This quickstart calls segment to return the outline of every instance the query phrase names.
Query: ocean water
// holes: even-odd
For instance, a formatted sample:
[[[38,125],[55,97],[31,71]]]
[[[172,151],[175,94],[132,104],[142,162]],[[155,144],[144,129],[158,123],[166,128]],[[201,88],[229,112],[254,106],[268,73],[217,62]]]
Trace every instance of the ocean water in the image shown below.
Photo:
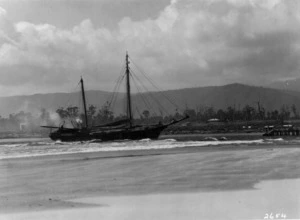
[[[246,134],[241,135],[235,134],[219,135],[193,135],[161,136],[159,140],[152,140],[146,139],[137,141],[99,142],[95,141],[65,143],[52,141],[46,138],[42,139],[0,139],[0,195],[0,213],[9,213],[5,216],[0,215],[0,219],[99,219],[99,215],[105,219],[117,219],[121,217],[128,219],[142,219],[148,214],[148,219],[158,219],[162,216],[166,219],[211,219],[262,219],[269,213],[283,213],[290,219],[299,219],[300,137],[265,138],[260,135]],[[100,206],[95,208],[94,217],[92,207],[79,203],[74,198],[82,199],[87,198],[99,199]],[[266,181],[270,181],[267,186],[262,185]],[[52,157],[42,157],[45,155],[55,155]],[[91,200],[86,200],[87,204],[91,205]],[[182,213],[180,217],[178,210]],[[78,154],[88,152],[88,154]],[[280,184],[275,183],[280,180]]]
[[[0,140],[0,159],[18,158],[29,157],[34,157],[50,155],[55,155],[79,153],[90,152],[107,152],[140,150],[141,151],[162,150],[180,148],[191,148],[189,147],[200,148],[206,147],[215,148],[227,147],[244,148],[252,148],[295,147],[300,146],[300,137],[276,138],[266,138],[259,135],[237,135],[233,136],[207,135],[185,135],[183,136],[162,136],[160,139],[156,140],[145,139],[136,141],[128,140],[112,142],[99,142],[95,140],[83,142],[62,142],[58,141],[54,142],[47,138],[41,139],[4,139]]]

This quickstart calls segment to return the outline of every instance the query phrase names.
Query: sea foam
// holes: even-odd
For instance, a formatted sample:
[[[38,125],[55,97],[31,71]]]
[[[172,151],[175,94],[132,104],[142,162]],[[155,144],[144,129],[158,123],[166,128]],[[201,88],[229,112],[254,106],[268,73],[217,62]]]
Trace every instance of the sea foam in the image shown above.
[[[265,144],[264,139],[252,140],[221,140],[213,139],[202,141],[177,141],[174,139],[167,139],[157,140],[143,139],[145,140],[134,141],[126,140],[128,141],[106,142],[95,142],[91,141],[81,142],[40,142],[28,143],[16,144],[16,143],[0,145],[0,159],[10,158],[31,157],[51,155],[70,154],[74,153],[107,152],[123,151],[150,150],[158,150],[178,148],[194,147],[223,146],[248,146],[252,145]]]

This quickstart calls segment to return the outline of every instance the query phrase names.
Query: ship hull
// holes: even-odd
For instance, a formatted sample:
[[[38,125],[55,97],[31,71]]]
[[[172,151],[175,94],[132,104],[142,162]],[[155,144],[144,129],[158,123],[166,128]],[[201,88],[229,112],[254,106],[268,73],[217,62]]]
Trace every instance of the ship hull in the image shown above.
[[[161,127],[157,127],[142,129],[125,129],[121,131],[113,131],[115,130],[107,131],[100,131],[94,132],[90,135],[95,139],[99,139],[103,141],[123,140],[129,139],[130,140],[137,140],[149,138],[150,139],[157,139],[165,127],[163,126],[159,126]]]
[[[57,141],[69,142],[76,141],[86,141],[91,140],[90,134],[88,130],[78,129],[59,129],[56,131],[52,132],[49,136],[52,140]]]
[[[157,126],[142,128],[123,129],[117,130],[112,129],[102,130],[85,131],[77,130],[58,130],[51,133],[49,137],[53,140],[57,141],[58,140],[65,142],[78,141],[85,141],[97,139],[98,140],[104,141],[127,140],[133,140],[148,139],[146,138],[153,139],[157,139],[161,132],[167,127],[162,125],[163,126]]]

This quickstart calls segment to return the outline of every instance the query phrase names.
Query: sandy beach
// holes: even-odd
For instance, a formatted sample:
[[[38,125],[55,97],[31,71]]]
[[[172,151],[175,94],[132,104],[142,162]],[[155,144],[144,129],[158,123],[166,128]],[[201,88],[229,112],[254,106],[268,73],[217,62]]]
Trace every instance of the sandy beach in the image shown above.
[[[83,153],[0,160],[0,170],[1,174],[0,183],[0,219],[169,219],[264,219],[266,214],[285,214],[287,219],[300,219],[300,148],[294,147],[249,147],[238,148],[234,146],[222,147],[191,147],[179,149],[103,152]]]

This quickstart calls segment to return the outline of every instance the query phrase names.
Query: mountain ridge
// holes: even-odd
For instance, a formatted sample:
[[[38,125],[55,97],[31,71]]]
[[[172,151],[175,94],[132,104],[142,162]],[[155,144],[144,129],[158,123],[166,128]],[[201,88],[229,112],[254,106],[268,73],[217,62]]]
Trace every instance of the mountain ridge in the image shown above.
[[[253,86],[236,83],[220,86],[212,86],[188,88],[162,91],[160,92],[148,92],[140,94],[132,94],[132,100],[135,105],[135,115],[140,115],[143,110],[150,108],[157,114],[164,109],[170,111],[169,114],[173,113],[178,109],[192,108],[195,109],[203,108],[212,106],[216,109],[225,109],[230,106],[242,109],[246,105],[256,107],[258,102],[267,110],[280,110],[282,105],[296,105],[297,109],[300,109],[300,92]],[[39,114],[40,110],[43,108],[53,112],[60,107],[67,107],[67,104],[81,106],[81,98],[78,92],[72,93],[56,92],[58,93],[48,93],[19,96],[0,97],[0,115],[5,118],[10,114],[22,111],[29,112],[33,114]],[[97,90],[87,90],[86,93],[88,104],[93,104],[99,108],[105,104],[112,96],[112,92]],[[124,109],[124,93],[119,93],[115,103],[115,112],[118,116]],[[145,99],[148,100],[148,105],[146,104]],[[164,98],[166,95],[170,100]],[[160,107],[157,102],[161,103]],[[176,106],[171,102],[175,102]]]

